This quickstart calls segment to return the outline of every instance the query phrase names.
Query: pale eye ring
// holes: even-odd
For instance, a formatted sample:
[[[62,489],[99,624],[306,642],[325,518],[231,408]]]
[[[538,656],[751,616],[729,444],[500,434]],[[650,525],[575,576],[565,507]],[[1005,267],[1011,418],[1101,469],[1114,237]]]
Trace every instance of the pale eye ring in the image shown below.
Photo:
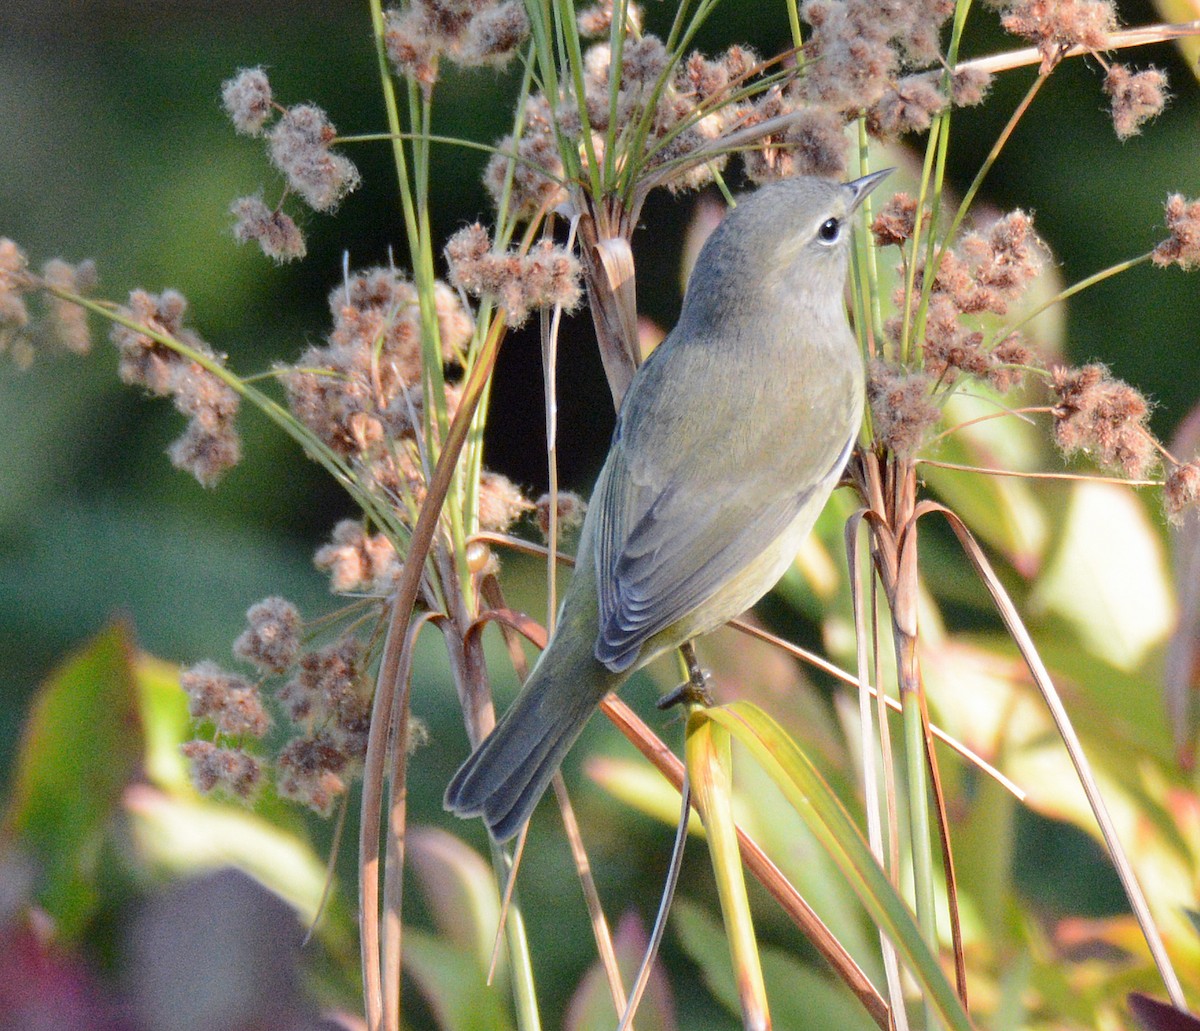
[[[818,229],[818,237],[821,242],[828,244],[836,242],[840,235],[841,223],[837,218],[828,218]]]

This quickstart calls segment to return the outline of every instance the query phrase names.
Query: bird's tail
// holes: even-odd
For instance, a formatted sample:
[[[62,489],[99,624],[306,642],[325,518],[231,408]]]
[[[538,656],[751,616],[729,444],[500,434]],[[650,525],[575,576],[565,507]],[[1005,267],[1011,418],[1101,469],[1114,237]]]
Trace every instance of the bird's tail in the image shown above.
[[[445,808],[463,817],[481,815],[496,841],[504,841],[515,835],[531,814],[565,756],[604,695],[620,686],[629,674],[609,671],[586,649],[564,647],[556,650],[554,641],[533,669],[521,693],[489,736],[476,749],[451,780],[444,797]]]

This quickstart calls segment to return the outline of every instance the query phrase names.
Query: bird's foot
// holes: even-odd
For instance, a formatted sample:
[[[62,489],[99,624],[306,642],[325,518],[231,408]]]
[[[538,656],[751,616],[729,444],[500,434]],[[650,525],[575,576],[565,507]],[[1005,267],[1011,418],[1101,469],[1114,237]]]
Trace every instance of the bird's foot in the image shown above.
[[[710,707],[715,703],[709,689],[711,677],[708,671],[702,668],[690,646],[686,646],[685,653],[689,675],[687,679],[672,691],[660,698],[656,704],[658,709],[666,710],[680,704],[693,704]]]

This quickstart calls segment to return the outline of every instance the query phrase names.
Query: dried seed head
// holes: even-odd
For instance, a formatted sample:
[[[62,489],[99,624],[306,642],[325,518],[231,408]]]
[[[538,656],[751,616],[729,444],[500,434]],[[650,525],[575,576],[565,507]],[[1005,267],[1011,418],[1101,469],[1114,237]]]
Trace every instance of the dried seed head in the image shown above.
[[[556,511],[558,530],[560,535],[574,531],[582,524],[587,508],[586,502],[576,493],[567,491],[558,491]],[[538,498],[535,504],[536,512],[536,521],[543,538],[548,541],[550,529],[550,513],[553,496],[547,493]]]
[[[524,322],[533,308],[560,306],[565,310],[573,310],[581,298],[580,267],[577,258],[549,240],[538,241],[525,256],[512,251],[497,254],[490,250],[490,237],[481,224],[475,223],[452,236],[445,249],[451,283],[467,292],[478,296],[492,294],[505,309],[509,326],[517,326]]]
[[[271,88],[265,71],[260,67],[240,70],[237,75],[222,84],[222,98],[224,106],[238,132],[253,136],[262,135],[263,129],[273,110]]]
[[[276,762],[276,786],[280,796],[304,804],[323,816],[328,816],[336,800],[347,791],[347,784],[339,774],[347,767],[348,759],[328,734],[322,732],[311,736],[294,739],[281,752]]]
[[[1007,31],[1033,41],[1042,56],[1041,72],[1045,74],[1059,61],[1067,50],[1077,45],[1093,51],[1102,51],[1108,48],[1108,37],[1117,27],[1116,10],[1111,0],[1003,0],[992,0],[992,5],[1001,9],[1003,26]]]
[[[319,548],[314,555],[314,566],[330,574],[330,590],[335,593],[377,589],[390,583],[398,568],[398,559],[394,547],[384,534],[368,535],[358,520],[343,520],[334,527],[330,543]]]
[[[1056,368],[1052,374],[1052,388],[1059,400],[1053,410],[1056,442],[1066,457],[1080,451],[1092,456],[1103,466],[1117,470],[1132,478],[1144,476],[1157,461],[1157,453],[1146,425],[1149,417],[1149,406],[1143,396],[1131,386],[1112,377],[1103,365],[1093,364],[1077,368]]]
[[[247,736],[262,737],[269,728],[270,722],[256,687],[238,675],[224,671],[214,663],[203,662],[180,672],[180,684],[189,698],[189,713],[194,719],[211,721],[219,733],[236,737]]]
[[[1171,235],[1154,249],[1152,261],[1160,267],[1176,264],[1187,271],[1200,265],[1200,200],[1187,201],[1181,194],[1172,194],[1165,205],[1166,224]]]
[[[924,132],[930,127],[933,116],[945,108],[947,101],[938,88],[939,73],[921,73],[902,78],[883,92],[867,112],[867,129],[874,137],[885,140],[892,139],[909,132]]]
[[[935,425],[940,417],[940,409],[931,399],[932,377],[925,371],[910,372],[877,360],[871,363],[868,370],[867,397],[870,406],[875,437],[880,444],[901,458],[911,457],[923,443],[929,430]]]
[[[1190,462],[1172,467],[1166,477],[1164,493],[1164,503],[1168,519],[1174,526],[1182,525],[1186,509],[1200,501],[1200,460],[1195,459]]]
[[[194,740],[183,743],[180,747],[182,753],[189,761],[192,782],[203,795],[219,790],[243,801],[251,801],[257,793],[262,781],[262,765],[259,759],[240,749],[219,747],[208,741]]]
[[[271,210],[259,196],[239,197],[231,204],[230,211],[236,219],[233,229],[234,238],[239,243],[245,243],[252,240],[258,243],[265,255],[280,263],[303,258],[306,252],[305,240],[294,220],[280,210]]]
[[[902,246],[915,232],[917,204],[916,200],[906,193],[900,192],[891,197],[882,207],[870,227],[877,247],[883,247],[891,245]]]
[[[234,641],[232,654],[251,663],[263,672],[282,673],[294,664],[300,648],[301,619],[298,609],[284,598],[273,596],[251,606],[247,612],[248,628]]]
[[[85,354],[91,349],[91,339],[88,324],[88,312],[78,305],[49,293],[46,295],[47,327],[50,337],[61,346],[76,354]],[[43,265],[42,278],[47,285],[72,293],[82,295],[87,293],[95,284],[97,279],[95,265],[89,260],[74,266],[60,259],[52,259]]]
[[[1004,393],[1020,385],[1023,379],[1024,371],[1021,367],[1034,365],[1037,361],[1035,355],[1024,344],[1020,334],[1014,332],[998,343],[989,354],[989,368],[984,377],[991,386],[999,392]]]
[[[361,178],[354,164],[347,158],[329,149],[336,137],[336,130],[323,110],[314,105],[297,105],[287,109],[267,134],[271,160],[287,178],[290,187],[316,211],[331,211],[350,192],[360,184]]]
[[[1167,80],[1165,74],[1157,69],[1151,68],[1135,73],[1125,65],[1113,64],[1106,75],[1103,86],[1104,91],[1111,97],[1114,128],[1119,139],[1125,140],[1141,132],[1141,126],[1161,113],[1168,98],[1166,91]]]
[[[521,516],[535,507],[524,495],[520,489],[503,475],[485,470],[480,476],[479,499],[479,525],[482,530],[494,532],[504,532]]]

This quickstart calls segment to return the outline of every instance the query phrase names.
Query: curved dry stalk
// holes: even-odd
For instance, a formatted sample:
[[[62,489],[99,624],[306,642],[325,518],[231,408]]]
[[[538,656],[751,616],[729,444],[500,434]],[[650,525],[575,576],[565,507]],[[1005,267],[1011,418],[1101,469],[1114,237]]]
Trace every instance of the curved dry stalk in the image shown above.
[[[400,1013],[403,921],[402,916],[402,898],[405,857],[407,804],[406,777],[409,739],[409,706],[412,667],[416,641],[422,629],[429,623],[440,618],[440,613],[423,613],[409,624],[396,681],[396,694],[392,707],[388,738],[392,759],[392,767],[388,789],[386,859],[383,873],[382,976],[381,982],[384,1024],[386,1028],[400,1028]]]
[[[957,514],[939,503],[927,502],[928,510],[944,515],[979,576],[989,591],[999,613],[1018,648],[1053,718],[1098,824],[1130,904],[1172,1003],[1186,1013],[1187,1003],[1142,889],[1118,836],[1107,807],[1067,713],[1030,635],[1006,591],[971,532]]]
[[[925,760],[932,790],[942,857],[957,990],[965,1011],[969,1011],[966,965],[958,898],[958,887],[944,791],[934,748],[927,697],[919,662],[916,655],[916,637],[909,642],[912,653],[912,670],[916,683],[916,697],[924,741]],[[902,557],[900,569],[912,578],[912,596],[917,595],[918,541],[917,527],[920,517],[930,511],[931,502],[923,501],[916,505],[902,538],[902,555],[912,555],[911,563]]]
[[[552,781],[591,921],[593,934],[613,999],[616,1012],[621,1013],[627,1004],[610,928],[604,912],[576,817],[566,789],[565,781],[559,771]],[[519,633],[541,650],[545,648],[550,633],[533,619],[509,608],[490,608],[473,623],[467,634],[479,634],[488,621],[496,621],[501,627],[518,680],[523,684],[528,675],[528,664],[515,635]],[[482,593],[489,605],[503,606],[505,602],[498,580],[492,575],[485,579]]]
[[[844,533],[855,634],[860,727],[864,798],[868,828],[868,840],[872,851],[882,868],[885,860],[876,758],[868,667],[868,645],[859,579],[858,530],[861,523],[873,514],[865,509],[859,509],[846,520]],[[887,986],[897,1031],[909,1031],[896,949],[890,937],[880,928],[878,933]],[[886,734],[886,710],[880,709],[880,735]],[[893,795],[889,793],[889,809]],[[875,698],[883,697],[876,690]]]
[[[508,861],[507,875],[502,896],[496,932],[486,974],[486,982],[489,986],[492,984],[503,941],[507,916],[510,910],[515,890],[516,876],[522,860],[528,832],[528,822],[520,829],[512,856]],[[496,854],[507,857],[502,849],[496,849]]]
[[[336,880],[336,867],[344,832],[346,815],[349,807],[349,792],[342,797],[331,838],[330,852],[326,864],[326,877],[321,896],[312,919],[301,942],[301,948],[308,945],[324,915]]]
[[[850,686],[858,686],[858,678],[822,657],[766,630],[748,623],[741,619],[731,620],[728,625],[742,633],[756,638],[775,647]],[[933,736],[997,783],[1019,801],[1024,802],[1027,798],[1027,792],[967,745],[935,724],[930,726]],[[893,712],[901,713],[901,704],[868,682],[865,686],[868,693]]]
[[[667,917],[675,894],[687,839],[689,818],[692,806],[690,786],[685,769],[681,793],[680,819],[677,824],[676,834],[658,911],[643,960],[631,989],[629,1000],[616,1031],[632,1031],[632,1021],[648,984],[662,939],[665,933]]]
[[[360,824],[359,867],[360,948],[364,982],[364,1001],[369,1031],[377,1031],[384,1026],[379,929],[379,839],[382,810],[383,771],[387,752],[387,729],[391,723],[408,628],[417,599],[427,557],[435,537],[443,505],[476,410],[495,363],[506,324],[500,310],[464,386],[460,406],[452,422],[409,542],[409,549],[398,580],[376,686],[364,766]],[[468,733],[476,744],[485,732],[491,703],[463,697]]]
[[[743,861],[747,868],[780,905],[783,910],[859,1000],[871,1017],[883,1031],[891,1030],[890,1007],[855,961],[795,888],[749,835],[738,827],[738,839]],[[609,694],[599,704],[605,715],[678,791],[682,791],[685,774],[684,765],[665,743],[616,695]]]
[[[609,925],[604,913],[574,810],[562,775],[560,771],[551,779],[563,821],[566,835],[583,891],[597,947],[616,1013],[624,1013],[627,1007],[627,998],[622,981]]]

